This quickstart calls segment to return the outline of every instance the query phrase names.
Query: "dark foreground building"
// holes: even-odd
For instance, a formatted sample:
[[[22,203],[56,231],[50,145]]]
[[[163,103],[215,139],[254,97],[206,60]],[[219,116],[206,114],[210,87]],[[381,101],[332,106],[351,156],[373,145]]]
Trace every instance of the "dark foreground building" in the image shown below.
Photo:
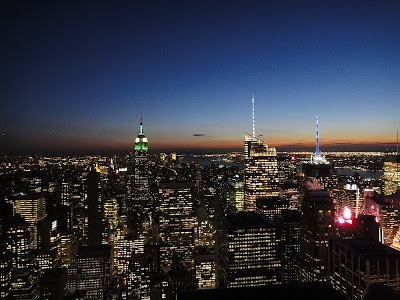
[[[391,288],[396,291],[400,291],[400,277],[399,273],[400,261],[400,252],[392,248],[375,241],[367,239],[346,239],[335,241],[333,245],[333,260],[332,281],[335,288],[340,291],[350,299],[360,299],[364,296],[366,290],[370,288],[371,284],[377,283]]]
[[[346,300],[346,298],[337,291],[332,288],[327,282],[310,282],[308,283],[303,283],[279,285],[274,285],[255,287],[228,289],[199,290],[192,292],[178,294],[177,300],[204,300],[202,299],[213,300],[227,299],[232,300],[252,299],[291,300],[303,299],[312,300]]]
[[[279,248],[280,238],[278,232],[277,225],[272,221],[264,216],[254,212],[240,212],[236,213],[230,212],[222,218],[218,236],[218,256],[219,286],[224,287],[233,288],[277,284],[281,282],[280,273],[281,266]]]

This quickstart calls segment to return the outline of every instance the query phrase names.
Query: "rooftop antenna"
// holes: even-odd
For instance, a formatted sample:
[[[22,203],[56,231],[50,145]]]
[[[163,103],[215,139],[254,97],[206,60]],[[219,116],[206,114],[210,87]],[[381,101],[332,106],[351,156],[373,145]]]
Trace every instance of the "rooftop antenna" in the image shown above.
[[[143,130],[142,117],[142,113],[140,113],[140,123],[139,134],[143,135]]]
[[[316,151],[315,155],[317,159],[320,157],[319,140],[319,136],[318,119],[318,112],[316,115]]]
[[[254,139],[256,137],[255,132],[255,115],[254,100],[254,94],[252,94],[252,135]]]
[[[397,155],[399,155],[399,134],[398,136],[399,132],[399,125],[397,125],[397,141],[396,145]]]

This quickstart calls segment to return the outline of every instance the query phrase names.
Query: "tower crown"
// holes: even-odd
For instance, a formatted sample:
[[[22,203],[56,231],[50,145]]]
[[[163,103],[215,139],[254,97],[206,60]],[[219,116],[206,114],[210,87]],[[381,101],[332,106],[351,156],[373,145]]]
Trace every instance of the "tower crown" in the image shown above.
[[[144,135],[143,130],[142,114],[140,114],[140,121],[139,132],[135,140],[135,150],[148,150],[148,141],[146,136]]]
[[[324,155],[321,154],[319,146],[319,130],[318,113],[316,116],[316,147],[315,154],[311,156],[311,162],[315,164],[327,164],[329,163],[326,159]]]

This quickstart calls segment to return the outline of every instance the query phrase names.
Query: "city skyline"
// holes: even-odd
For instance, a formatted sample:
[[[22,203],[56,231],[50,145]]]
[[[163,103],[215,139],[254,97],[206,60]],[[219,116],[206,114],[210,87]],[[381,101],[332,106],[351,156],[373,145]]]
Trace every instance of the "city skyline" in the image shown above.
[[[315,146],[315,116],[318,111],[321,151],[346,150],[378,150],[395,149],[400,93],[399,53],[400,37],[397,33],[400,23],[400,5],[394,1],[379,3],[361,1],[309,2],[307,6],[297,0],[286,3],[240,2],[163,3],[135,1],[116,7],[104,0],[94,4],[62,4],[2,3],[4,15],[1,22],[5,30],[2,35],[6,46],[0,50],[3,62],[0,125],[3,153],[103,151],[133,150],[141,112],[150,151],[203,151],[211,149],[243,150],[244,132],[252,132],[252,94],[255,98],[256,136],[278,150],[313,150]]]

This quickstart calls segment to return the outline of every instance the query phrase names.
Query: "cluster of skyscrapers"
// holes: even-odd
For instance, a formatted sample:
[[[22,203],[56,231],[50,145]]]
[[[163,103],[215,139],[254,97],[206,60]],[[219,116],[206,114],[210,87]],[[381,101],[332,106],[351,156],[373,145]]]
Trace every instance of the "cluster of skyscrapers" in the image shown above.
[[[399,262],[400,258],[400,184],[399,153],[385,156],[383,180],[366,180],[356,175],[347,177],[338,175],[333,163],[319,151],[318,117],[316,150],[311,157],[277,152],[255,136],[255,129],[244,137],[244,152],[225,156],[227,162],[237,161],[242,166],[195,162],[182,155],[150,154],[141,119],[133,150],[129,154],[109,157],[61,158],[23,158],[4,160],[1,166],[2,185],[0,219],[0,298],[13,299],[167,299],[196,297],[199,290],[208,290],[208,296],[217,295],[217,288],[226,289],[263,287],[275,285],[283,289],[324,282],[328,293],[337,293],[348,299],[360,299],[377,287],[382,287],[386,294],[400,292]]]

